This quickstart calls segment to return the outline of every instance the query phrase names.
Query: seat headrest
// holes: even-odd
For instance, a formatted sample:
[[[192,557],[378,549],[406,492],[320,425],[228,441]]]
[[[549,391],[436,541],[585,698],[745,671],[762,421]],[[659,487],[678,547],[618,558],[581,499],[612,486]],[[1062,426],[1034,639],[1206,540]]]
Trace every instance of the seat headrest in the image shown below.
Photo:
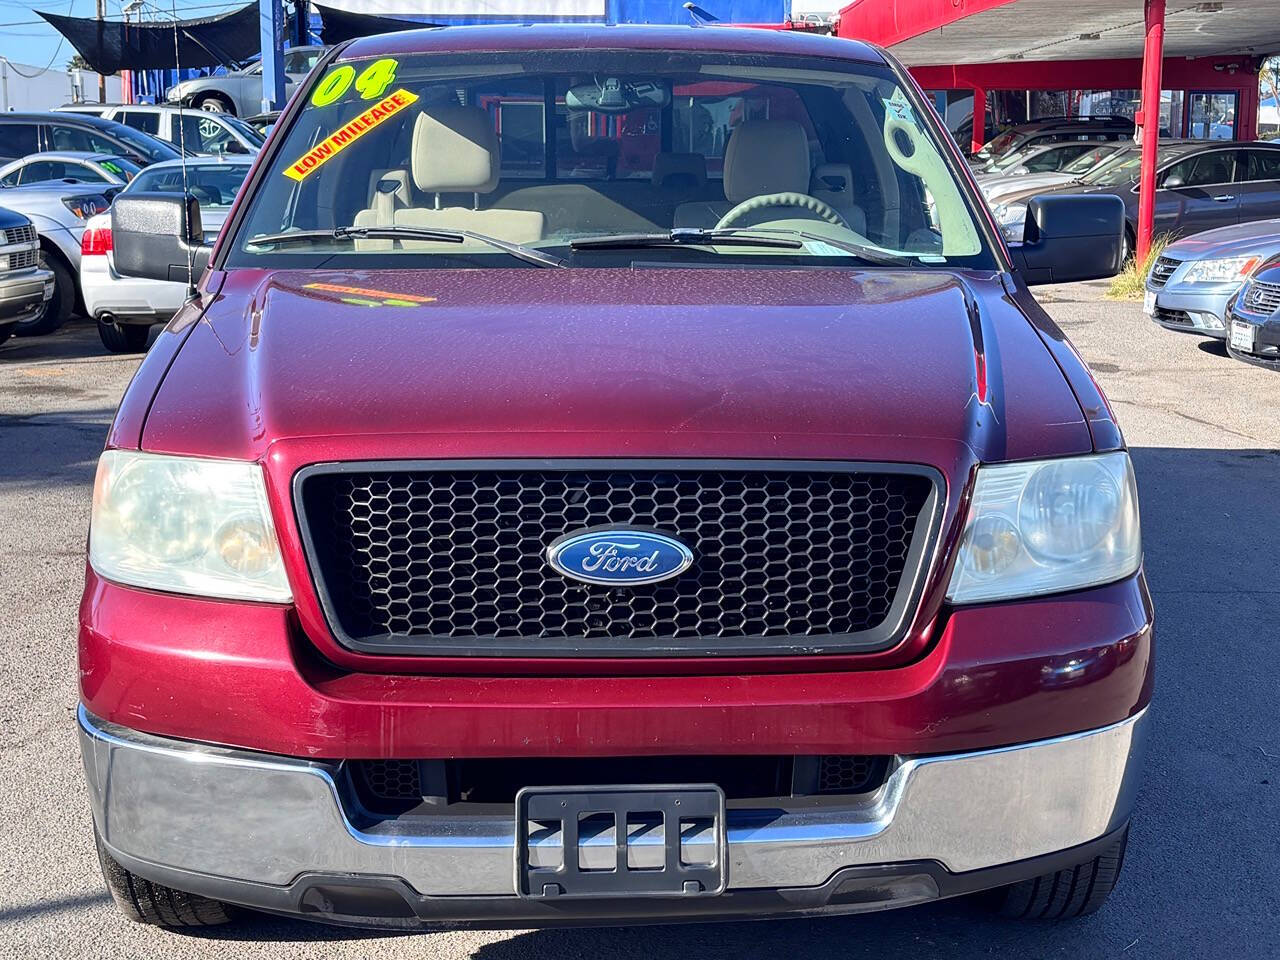
[[[422,111],[415,121],[411,151],[413,180],[418,190],[429,193],[458,192],[489,193],[496,187],[499,177],[499,143],[492,122],[485,110],[478,107],[438,106]]]
[[[807,193],[810,179],[810,163],[807,137],[802,126],[794,120],[746,120],[737,126],[730,137],[724,159],[724,189],[726,200],[735,204],[754,196],[785,192]]]
[[[852,165],[841,163],[824,163],[819,165],[813,170],[812,181],[812,192],[822,191],[828,193],[845,194],[852,203],[853,185]]]
[[[658,189],[694,189],[703,187],[706,182],[706,159],[701,153],[657,153],[654,159],[651,178],[653,186]]]

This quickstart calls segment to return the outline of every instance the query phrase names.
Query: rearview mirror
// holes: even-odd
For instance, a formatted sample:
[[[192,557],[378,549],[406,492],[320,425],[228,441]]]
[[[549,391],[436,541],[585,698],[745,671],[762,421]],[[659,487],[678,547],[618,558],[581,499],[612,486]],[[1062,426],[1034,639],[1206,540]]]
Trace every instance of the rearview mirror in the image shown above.
[[[203,243],[203,232],[198,202],[194,196],[155,192],[139,192],[122,195],[115,200],[110,211],[115,272],[125,276],[184,283],[198,279],[207,266],[212,248]]]
[[[1028,285],[1089,280],[1114,276],[1121,270],[1125,221],[1124,201],[1113,195],[1051,194],[1034,197],[1028,205],[1023,243],[1009,246],[1016,268]]]
[[[645,107],[664,108],[671,100],[670,88],[650,80],[638,80],[615,77],[604,77],[592,82],[575,85],[566,90],[565,104],[572,111],[591,111],[609,114],[618,114]]]

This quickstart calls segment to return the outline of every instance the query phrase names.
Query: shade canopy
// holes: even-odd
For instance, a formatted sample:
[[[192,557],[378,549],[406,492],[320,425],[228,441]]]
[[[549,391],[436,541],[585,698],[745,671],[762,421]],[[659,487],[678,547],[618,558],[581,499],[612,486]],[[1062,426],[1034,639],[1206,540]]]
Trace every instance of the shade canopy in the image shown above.
[[[219,16],[163,22],[132,23],[73,17],[41,12],[41,16],[67,39],[94,71],[112,75],[122,69],[135,70],[190,68],[237,64],[256,56],[260,50],[258,4],[252,3],[240,9]]]

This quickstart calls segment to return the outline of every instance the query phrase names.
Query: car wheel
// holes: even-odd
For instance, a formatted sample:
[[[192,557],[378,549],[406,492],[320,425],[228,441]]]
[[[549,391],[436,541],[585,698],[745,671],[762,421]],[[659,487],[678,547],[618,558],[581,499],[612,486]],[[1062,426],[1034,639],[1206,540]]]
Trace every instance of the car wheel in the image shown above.
[[[150,326],[143,324],[124,324],[99,318],[97,324],[99,335],[104,346],[112,353],[135,353],[145,351],[150,332]]]
[[[205,112],[235,115],[236,111],[231,101],[223,95],[216,93],[200,95],[193,101],[193,105],[198,109]]]
[[[1128,834],[1128,829],[1101,854],[1074,866],[999,889],[994,894],[994,904],[999,913],[1011,919],[1034,921],[1052,921],[1073,919],[1098,911],[1117,883],[1123,864]]]
[[[35,336],[48,334],[59,328],[71,315],[75,301],[75,283],[71,272],[58,257],[50,256],[42,249],[39,254],[40,266],[54,273],[54,289],[53,294],[41,313],[29,319],[20,321],[16,326],[15,331],[19,336]]]
[[[205,897],[176,890],[144,879],[125,869],[107,853],[95,827],[95,841],[104,880],[116,906],[124,915],[133,921],[167,927],[204,927],[225,924],[233,919],[231,908],[225,904]]]

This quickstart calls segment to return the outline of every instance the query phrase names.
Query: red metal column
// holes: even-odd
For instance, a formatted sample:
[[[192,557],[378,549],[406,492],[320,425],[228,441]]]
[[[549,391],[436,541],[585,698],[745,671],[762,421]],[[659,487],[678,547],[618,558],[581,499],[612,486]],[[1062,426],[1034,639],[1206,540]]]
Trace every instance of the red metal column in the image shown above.
[[[987,91],[983,88],[975,88],[973,92],[974,99],[973,108],[973,117],[971,141],[971,153],[976,153],[986,143],[985,129]]]
[[[1140,193],[1135,255],[1138,263],[1143,262],[1150,247],[1153,232],[1155,197],[1155,181],[1159,127],[1165,15],[1165,0],[1144,0],[1146,33],[1143,64],[1142,87],[1142,108],[1137,120],[1141,127],[1141,144]]]

